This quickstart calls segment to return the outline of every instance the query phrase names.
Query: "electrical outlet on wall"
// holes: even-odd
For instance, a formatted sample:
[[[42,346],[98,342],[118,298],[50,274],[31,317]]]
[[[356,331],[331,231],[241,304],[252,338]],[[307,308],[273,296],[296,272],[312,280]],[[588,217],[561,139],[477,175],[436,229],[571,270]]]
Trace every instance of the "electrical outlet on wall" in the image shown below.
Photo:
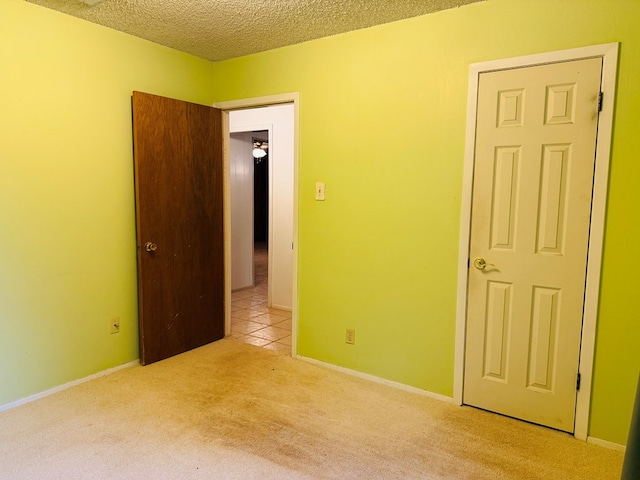
[[[114,317],[110,319],[110,333],[112,334],[119,333],[120,329],[120,318],[118,317]]]
[[[345,340],[347,344],[355,344],[355,329],[351,329],[347,328],[346,331],[346,336]]]

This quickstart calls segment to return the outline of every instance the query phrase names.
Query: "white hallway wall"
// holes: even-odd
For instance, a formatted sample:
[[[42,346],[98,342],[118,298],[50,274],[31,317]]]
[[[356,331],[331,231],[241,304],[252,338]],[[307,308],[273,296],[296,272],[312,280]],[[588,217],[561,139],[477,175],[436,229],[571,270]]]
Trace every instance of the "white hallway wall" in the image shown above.
[[[252,153],[252,132],[243,132],[230,134],[230,199],[231,221],[231,285],[232,291],[253,286],[254,282],[253,254],[254,230],[253,224],[254,216],[254,169]]]

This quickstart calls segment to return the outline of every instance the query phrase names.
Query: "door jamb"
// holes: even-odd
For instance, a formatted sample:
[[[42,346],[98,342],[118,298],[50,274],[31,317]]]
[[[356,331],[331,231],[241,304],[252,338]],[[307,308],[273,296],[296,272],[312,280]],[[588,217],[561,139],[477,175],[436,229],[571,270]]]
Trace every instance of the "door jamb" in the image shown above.
[[[225,335],[230,335],[231,331],[231,247],[230,190],[229,111],[244,109],[270,106],[288,103],[293,103],[294,109],[294,130],[293,213],[293,260],[292,271],[293,276],[292,289],[292,339],[291,354],[292,358],[297,358],[298,304],[298,198],[299,168],[299,92],[291,92],[282,94],[218,102],[214,103],[214,107],[222,110],[223,157],[224,237],[225,303]]]
[[[579,370],[581,375],[581,387],[577,394],[574,433],[576,439],[587,440],[588,433],[600,283],[612,134],[619,43],[606,44],[470,64],[469,71],[467,121],[463,178],[458,267],[455,356],[454,371],[454,402],[462,406],[463,395],[468,276],[471,212],[478,87],[480,73],[599,57],[603,59],[601,86],[603,101],[598,123],[589,243]]]

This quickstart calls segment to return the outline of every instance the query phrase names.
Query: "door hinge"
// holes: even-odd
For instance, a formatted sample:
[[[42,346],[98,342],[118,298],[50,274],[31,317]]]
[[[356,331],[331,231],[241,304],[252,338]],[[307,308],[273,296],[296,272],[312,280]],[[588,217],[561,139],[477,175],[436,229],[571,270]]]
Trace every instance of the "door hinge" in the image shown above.
[[[598,112],[601,112],[603,107],[603,91],[599,92],[598,103]]]
[[[581,374],[579,373],[577,374],[576,387],[576,391],[578,391],[580,390],[581,380]]]

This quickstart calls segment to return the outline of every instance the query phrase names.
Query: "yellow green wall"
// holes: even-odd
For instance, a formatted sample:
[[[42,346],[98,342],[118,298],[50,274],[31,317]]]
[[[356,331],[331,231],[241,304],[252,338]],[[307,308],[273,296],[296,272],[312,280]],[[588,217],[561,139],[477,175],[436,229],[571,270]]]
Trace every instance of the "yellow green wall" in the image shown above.
[[[2,0],[0,7],[0,381],[0,405],[138,358],[130,94],[133,89],[201,103],[298,91],[301,97],[299,289],[299,354],[446,395],[452,395],[457,265],[468,63],[615,41],[621,41],[618,93],[615,120],[590,436],[625,444],[640,362],[640,307],[635,300],[639,285],[630,272],[640,236],[640,172],[636,144],[640,104],[637,83],[640,73],[640,3],[635,0],[496,0],[215,64],[17,0]],[[327,182],[327,201],[314,202],[314,182]],[[121,334],[108,335],[108,319],[121,316]],[[357,329],[356,346],[343,343],[346,327]]]
[[[637,143],[640,114],[638,83],[640,76],[640,3],[636,0],[492,0],[482,3],[215,64],[215,101],[300,91],[299,318],[299,354],[450,396],[453,390],[456,285],[468,69],[469,63],[617,41],[621,42],[618,94],[613,145],[591,421],[589,435],[624,445],[626,439],[640,363],[640,312],[637,276],[632,276],[631,267],[640,239],[640,166]],[[314,202],[315,181],[326,182],[326,202]],[[345,345],[344,337],[346,327],[356,328],[356,346]]]
[[[1,0],[0,13],[0,405],[138,358],[136,262],[130,94],[135,89],[177,98],[211,104],[212,64],[158,45],[63,15],[19,0]],[[110,317],[121,317],[121,334],[110,335],[108,328]]]

